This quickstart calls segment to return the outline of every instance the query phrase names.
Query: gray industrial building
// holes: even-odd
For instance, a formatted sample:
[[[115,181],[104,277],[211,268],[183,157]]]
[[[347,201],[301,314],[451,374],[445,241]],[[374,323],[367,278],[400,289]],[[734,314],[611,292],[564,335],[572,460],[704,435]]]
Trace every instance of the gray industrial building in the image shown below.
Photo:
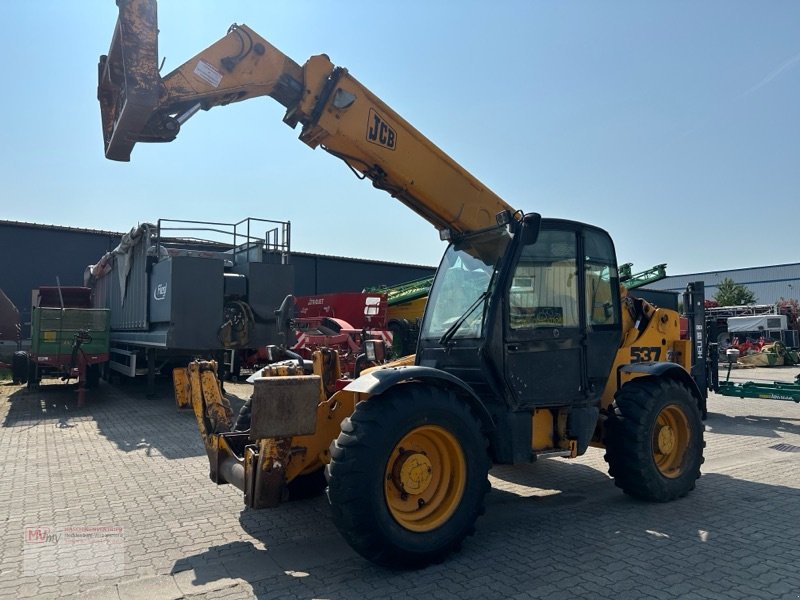
[[[84,270],[118,245],[123,233],[0,220],[0,256],[4,257],[0,265],[0,288],[17,307],[23,324],[29,323],[31,312],[31,291],[41,286],[59,284],[66,286],[84,285]],[[294,295],[308,295],[347,291],[359,291],[366,287],[397,284],[433,275],[436,267],[378,261],[359,258],[351,258],[292,252],[290,260],[294,268]]]
[[[787,299],[800,299],[800,263],[791,263],[778,265],[704,272],[670,276],[660,281],[648,284],[648,289],[681,293],[686,287],[689,282],[700,281],[705,282],[706,297],[711,300],[717,292],[720,283],[727,278],[746,287],[754,294],[757,304],[774,304],[782,298]]]

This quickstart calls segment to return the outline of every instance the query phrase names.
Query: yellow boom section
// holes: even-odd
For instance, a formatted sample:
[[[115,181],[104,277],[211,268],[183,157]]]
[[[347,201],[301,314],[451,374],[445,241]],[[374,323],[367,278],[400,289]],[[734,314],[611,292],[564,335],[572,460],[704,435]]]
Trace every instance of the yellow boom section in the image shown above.
[[[335,67],[326,55],[313,56],[301,67],[245,25],[232,25],[226,36],[162,78],[158,72],[156,0],[118,0],[119,17],[109,53],[100,57],[98,94],[101,110],[106,158],[128,162],[134,143],[173,141],[183,124],[198,111],[259,96],[270,96],[287,108],[284,121],[291,126],[302,125],[300,139],[313,148],[319,146],[343,160],[361,176],[369,178],[375,187],[385,190],[441,230],[470,231],[493,225],[497,212],[515,210],[475,178],[348,73],[346,69]]]

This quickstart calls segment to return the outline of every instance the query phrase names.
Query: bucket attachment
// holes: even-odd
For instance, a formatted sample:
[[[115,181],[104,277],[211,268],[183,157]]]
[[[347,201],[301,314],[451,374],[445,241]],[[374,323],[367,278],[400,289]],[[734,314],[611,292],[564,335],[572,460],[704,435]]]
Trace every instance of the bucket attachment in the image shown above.
[[[117,0],[119,15],[108,54],[100,57],[98,68],[98,99],[100,106],[106,158],[119,161],[129,161],[133,146],[139,141],[172,141],[178,133],[179,125],[174,118],[160,116],[157,110],[163,90],[163,84],[158,71],[157,16],[156,0]]]

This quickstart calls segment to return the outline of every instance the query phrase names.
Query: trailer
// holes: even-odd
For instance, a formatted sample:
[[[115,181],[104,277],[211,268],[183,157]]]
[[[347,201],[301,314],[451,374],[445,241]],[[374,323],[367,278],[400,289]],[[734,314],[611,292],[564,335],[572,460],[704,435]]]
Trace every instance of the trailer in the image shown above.
[[[730,348],[725,351],[728,364],[726,380],[718,384],[714,391],[722,395],[732,397],[792,401],[800,404],[800,374],[796,375],[794,382],[776,381],[769,382],[759,381],[749,381],[738,383],[731,380],[731,371],[733,364],[737,363],[739,352],[736,348]]]
[[[160,219],[156,224],[143,223],[123,236],[118,246],[85,271],[84,281],[92,288],[94,305],[111,311],[109,375],[133,378],[146,375],[149,393],[153,393],[156,374],[170,375],[172,367],[193,358],[215,358],[229,371],[236,370],[236,351],[279,343],[275,312],[293,287],[294,275],[290,259],[290,223],[249,217],[236,223]]]
[[[721,382],[717,393],[722,395],[743,398],[768,399],[791,401],[796,403],[800,403],[800,383],[796,379],[795,383],[781,382],[777,381],[770,383],[749,381],[741,383],[737,383],[729,381]]]
[[[109,333],[110,313],[108,309],[91,307],[91,289],[87,287],[67,286],[43,286],[33,291],[30,351],[16,352],[12,363],[15,382],[27,383],[28,389],[36,389],[44,377],[60,377],[64,382],[75,378],[78,383],[78,407],[84,404],[86,389],[95,387],[99,381],[101,368],[109,359]]]

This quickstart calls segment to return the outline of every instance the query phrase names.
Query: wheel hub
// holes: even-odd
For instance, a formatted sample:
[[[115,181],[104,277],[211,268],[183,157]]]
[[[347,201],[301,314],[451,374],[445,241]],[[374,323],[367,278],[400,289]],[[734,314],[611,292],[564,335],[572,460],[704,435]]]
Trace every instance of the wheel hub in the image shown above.
[[[425,532],[434,530],[446,522],[456,510],[462,500],[467,480],[466,458],[458,440],[453,434],[442,426],[425,424],[410,430],[397,442],[388,459],[384,476],[384,496],[391,515],[400,526],[410,531]]]
[[[688,418],[679,405],[671,404],[663,408],[657,417],[652,442],[653,458],[658,469],[663,476],[670,478],[680,477],[684,470],[684,460],[687,455],[690,442],[690,427]]]
[[[412,495],[418,495],[424,493],[430,484],[432,477],[432,464],[425,454],[414,452],[405,452],[397,460],[393,470],[393,479],[396,486],[405,493]]]
[[[665,454],[671,453],[675,447],[675,433],[670,425],[666,425],[661,427],[658,433],[657,438],[658,449],[660,453]]]

